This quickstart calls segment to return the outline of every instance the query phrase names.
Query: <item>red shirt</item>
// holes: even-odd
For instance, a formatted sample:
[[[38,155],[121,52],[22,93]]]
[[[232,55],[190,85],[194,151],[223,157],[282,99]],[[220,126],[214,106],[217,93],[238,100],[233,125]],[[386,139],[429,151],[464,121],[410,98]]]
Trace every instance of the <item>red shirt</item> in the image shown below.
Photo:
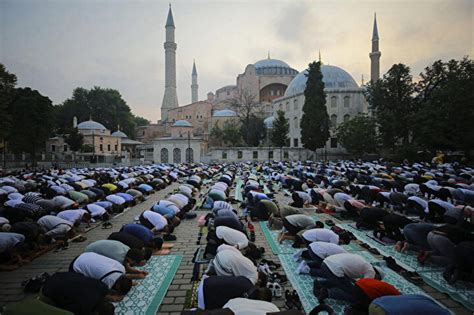
[[[368,297],[372,300],[376,299],[376,298],[388,295],[400,295],[401,293],[392,285],[385,282],[374,279],[364,278],[364,279],[357,280],[355,284],[361,288]]]

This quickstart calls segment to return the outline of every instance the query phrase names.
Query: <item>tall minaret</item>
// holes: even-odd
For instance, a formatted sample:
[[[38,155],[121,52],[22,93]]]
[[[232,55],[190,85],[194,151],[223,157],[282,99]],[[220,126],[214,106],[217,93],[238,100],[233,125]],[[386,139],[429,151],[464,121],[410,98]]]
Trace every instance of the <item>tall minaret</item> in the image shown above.
[[[177,45],[175,42],[175,27],[171,7],[171,3],[169,9],[169,10],[165,27],[166,31],[166,40],[164,44],[165,54],[165,90],[162,104],[161,109],[161,119],[163,122],[167,120],[168,116],[168,110],[178,107],[178,102],[176,88],[176,51]]]
[[[379,50],[379,41],[378,30],[377,26],[376,13],[374,15],[373,33],[372,38],[372,51],[369,55],[371,60],[371,81],[373,82],[377,81],[380,77],[380,61],[381,53]]]
[[[191,103],[194,103],[198,101],[198,89],[197,76],[197,72],[196,68],[195,61],[193,61],[192,77],[191,92]]]

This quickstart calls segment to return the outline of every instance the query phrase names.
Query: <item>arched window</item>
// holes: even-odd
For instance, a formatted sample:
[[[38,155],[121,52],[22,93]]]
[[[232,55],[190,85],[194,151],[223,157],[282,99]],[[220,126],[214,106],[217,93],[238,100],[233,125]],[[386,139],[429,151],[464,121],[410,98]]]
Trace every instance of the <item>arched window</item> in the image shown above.
[[[350,120],[350,116],[351,115],[348,114],[344,115],[343,120],[345,122],[349,121]]]
[[[332,96],[331,99],[331,107],[337,107],[337,96]]]
[[[345,96],[344,99],[344,107],[350,107],[350,98],[349,96]]]
[[[333,114],[330,119],[331,119],[331,125],[332,127],[336,127],[337,123],[337,115]]]
[[[167,163],[169,162],[169,158],[168,149],[164,148],[162,148],[160,152],[161,160],[162,163]]]
[[[191,148],[187,148],[185,152],[186,152],[186,162],[189,163],[193,163],[193,149]]]
[[[173,148],[173,163],[181,163],[181,150],[179,148],[175,148],[174,150]]]

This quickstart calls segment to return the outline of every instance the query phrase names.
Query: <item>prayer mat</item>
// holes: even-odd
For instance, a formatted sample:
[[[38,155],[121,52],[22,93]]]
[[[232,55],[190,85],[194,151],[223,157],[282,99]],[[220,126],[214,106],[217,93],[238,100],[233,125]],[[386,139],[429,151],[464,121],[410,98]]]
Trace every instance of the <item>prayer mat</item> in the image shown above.
[[[462,281],[458,281],[453,285],[448,284],[440,271],[424,271],[419,273],[423,280],[428,284],[439,291],[447,294],[454,300],[459,302],[472,311],[474,311],[474,284]]]
[[[179,266],[182,258],[182,256],[170,255],[165,256],[154,256],[149,260],[145,266],[136,268],[148,271],[149,273],[144,280],[137,280],[138,284],[134,286],[121,302],[115,304],[115,314],[134,314],[155,315],[157,312]]]
[[[408,271],[417,272],[440,270],[441,267],[431,264],[427,263],[423,265],[418,263],[416,255],[410,252],[406,253],[401,253],[396,251],[394,245],[384,245],[380,242],[374,239],[372,235],[367,235],[373,231],[361,230],[356,228],[351,224],[345,224],[338,224],[336,225],[350,232],[359,240],[373,248],[377,249],[381,255],[394,258],[398,265],[402,267]]]
[[[238,202],[243,202],[244,200],[242,194],[242,182],[243,182],[241,178],[240,177],[236,179],[235,195],[235,200],[240,201]]]

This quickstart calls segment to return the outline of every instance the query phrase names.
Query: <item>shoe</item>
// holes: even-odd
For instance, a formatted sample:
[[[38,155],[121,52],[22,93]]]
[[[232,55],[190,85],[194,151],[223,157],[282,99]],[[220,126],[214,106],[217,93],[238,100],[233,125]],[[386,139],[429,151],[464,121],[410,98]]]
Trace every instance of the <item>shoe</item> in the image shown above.
[[[178,238],[174,235],[170,234],[167,234],[162,237],[164,241],[174,241]]]
[[[264,264],[260,263],[258,266],[258,271],[260,271],[266,274],[267,275],[268,275],[272,274],[272,270],[271,272],[269,265],[268,267],[268,264]]]
[[[294,306],[292,293],[288,290],[286,290],[285,293],[285,305],[289,310],[293,309]]]
[[[266,283],[268,284],[266,285],[269,290],[271,291],[273,297],[274,295],[275,297],[275,290],[274,283],[268,282],[270,283]]]
[[[305,261],[302,261],[297,268],[296,271],[299,274],[309,274],[310,270],[310,268]]]
[[[277,282],[275,282],[274,285],[274,290],[273,295],[275,298],[279,298],[282,297],[282,290],[283,290],[281,285]]]
[[[304,251],[304,249],[301,249],[299,250],[293,254],[292,253],[292,257],[296,262],[300,260],[301,258],[301,256]]]
[[[299,298],[298,294],[296,290],[293,290],[292,295],[292,300],[295,308],[299,310],[302,310],[302,304]]]

